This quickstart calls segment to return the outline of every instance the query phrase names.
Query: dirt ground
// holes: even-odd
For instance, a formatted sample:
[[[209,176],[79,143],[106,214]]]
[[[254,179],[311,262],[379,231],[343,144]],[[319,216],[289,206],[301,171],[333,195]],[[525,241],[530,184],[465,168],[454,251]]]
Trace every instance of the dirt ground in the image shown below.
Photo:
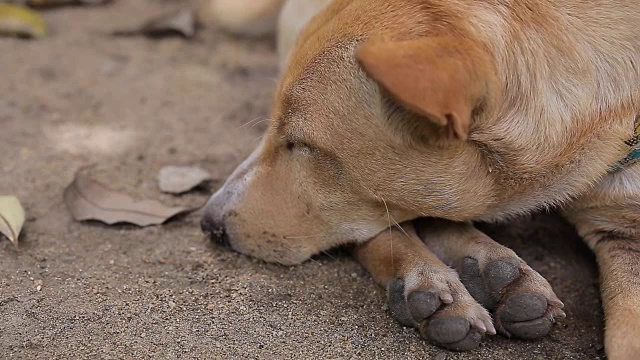
[[[176,39],[113,38],[107,35],[113,30],[130,28],[149,16],[178,6],[178,0],[117,1],[105,8],[63,8],[44,12],[53,34],[40,42],[0,38],[0,194],[19,196],[29,215],[18,250],[5,240],[0,241],[0,359],[164,359],[183,358],[344,359],[604,359],[602,347],[603,322],[594,259],[570,228],[554,215],[542,214],[498,226],[482,226],[497,240],[514,248],[531,266],[547,277],[566,306],[568,318],[556,326],[548,338],[537,342],[511,341],[498,336],[487,339],[478,350],[463,354],[447,352],[423,342],[414,330],[401,328],[389,317],[384,293],[356,263],[340,251],[318,257],[298,267],[288,268],[259,262],[208,242],[199,230],[199,211],[157,227],[110,226],[72,221],[62,202],[63,190],[78,169],[89,164],[92,177],[110,187],[140,198],[155,198],[172,205],[200,205],[254,146],[264,128],[278,73],[273,41],[246,41],[210,31],[191,41]],[[206,168],[217,178],[209,189],[178,197],[160,194],[154,178],[163,165],[196,165]]]

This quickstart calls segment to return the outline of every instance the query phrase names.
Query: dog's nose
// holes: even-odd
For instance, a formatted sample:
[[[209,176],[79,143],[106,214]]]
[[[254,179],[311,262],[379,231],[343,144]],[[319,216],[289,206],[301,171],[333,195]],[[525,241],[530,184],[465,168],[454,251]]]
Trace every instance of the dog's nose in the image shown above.
[[[228,217],[230,214],[235,213],[234,208],[234,195],[237,189],[236,182],[234,175],[233,175],[226,181],[224,185],[213,194],[205,206],[204,213],[201,223],[201,228],[203,232],[209,235],[212,241],[224,245],[231,245],[232,240],[227,231],[229,222]],[[237,169],[234,174],[238,171]]]
[[[211,240],[219,244],[224,245],[229,245],[229,238],[225,230],[225,226],[222,217],[215,217],[206,213],[201,220],[201,228],[203,232],[209,236]]]

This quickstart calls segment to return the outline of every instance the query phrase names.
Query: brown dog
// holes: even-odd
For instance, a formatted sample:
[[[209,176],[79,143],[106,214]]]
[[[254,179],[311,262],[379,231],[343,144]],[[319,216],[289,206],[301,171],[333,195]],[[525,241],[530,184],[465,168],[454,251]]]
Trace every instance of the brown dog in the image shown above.
[[[203,219],[203,230],[228,240],[234,250],[269,261],[293,265],[338,244],[357,243],[356,257],[388,291],[390,308],[398,321],[418,328],[423,336],[439,345],[458,350],[475,348],[485,332],[530,339],[546,335],[555,319],[563,316],[562,305],[547,282],[513,253],[470,226],[470,220],[496,221],[544,207],[560,206],[595,253],[600,267],[607,328],[605,344],[609,359],[640,359],[640,165],[612,170],[629,152],[640,101],[640,2],[620,0],[334,0],[312,19],[300,36],[292,52],[279,85],[269,129],[261,144],[210,200]]]

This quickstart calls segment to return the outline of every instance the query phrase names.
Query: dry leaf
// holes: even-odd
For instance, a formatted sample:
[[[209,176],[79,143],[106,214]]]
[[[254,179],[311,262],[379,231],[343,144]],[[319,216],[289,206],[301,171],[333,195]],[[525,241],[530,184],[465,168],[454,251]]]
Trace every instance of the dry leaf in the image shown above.
[[[19,236],[25,220],[25,212],[19,200],[13,196],[0,196],[0,233],[6,236],[13,244],[17,246]]]
[[[212,179],[210,174],[204,169],[197,167],[192,167],[166,166],[161,169],[157,179],[160,190],[167,193],[178,194],[187,192],[207,181]]]
[[[78,173],[72,183],[65,189],[64,198],[66,204],[74,219],[78,221],[95,220],[103,222],[107,224],[128,223],[140,226],[158,225],[163,223],[176,215],[188,212],[192,210],[181,207],[169,207],[155,200],[136,200],[126,195],[112,191],[85,176]]]
[[[23,37],[40,38],[46,36],[47,28],[43,19],[35,12],[25,7],[20,5],[4,4],[0,4],[0,35],[23,36]]]
[[[133,36],[141,34],[154,37],[178,34],[188,38],[195,36],[196,26],[195,16],[193,10],[189,8],[185,8],[177,11],[172,12],[150,20],[139,28],[134,30],[117,31],[112,34],[119,36]]]

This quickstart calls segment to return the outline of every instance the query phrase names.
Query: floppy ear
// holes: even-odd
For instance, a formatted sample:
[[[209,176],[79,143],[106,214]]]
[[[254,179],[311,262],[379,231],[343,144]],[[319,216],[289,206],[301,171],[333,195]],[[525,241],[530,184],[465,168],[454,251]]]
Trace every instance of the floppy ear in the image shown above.
[[[428,37],[406,41],[390,41],[368,40],[359,47],[356,54],[357,59],[367,74],[372,78],[402,105],[440,125],[446,127],[448,135],[463,140],[467,139],[472,113],[475,107],[482,102],[488,91],[488,72],[490,68],[486,54],[470,41],[452,37]]]

